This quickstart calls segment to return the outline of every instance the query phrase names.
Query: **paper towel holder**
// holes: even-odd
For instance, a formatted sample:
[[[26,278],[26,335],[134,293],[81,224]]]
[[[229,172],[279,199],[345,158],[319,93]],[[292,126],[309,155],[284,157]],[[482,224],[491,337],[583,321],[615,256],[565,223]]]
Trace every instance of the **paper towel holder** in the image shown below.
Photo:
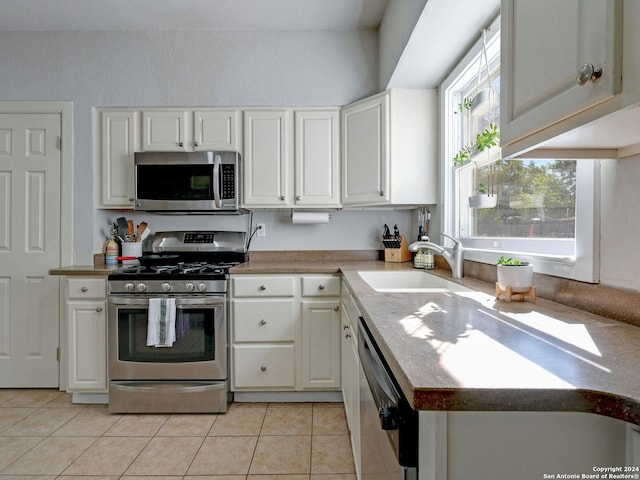
[[[313,211],[294,211],[292,208],[291,212],[290,217],[293,224],[328,224],[332,216],[329,212]]]

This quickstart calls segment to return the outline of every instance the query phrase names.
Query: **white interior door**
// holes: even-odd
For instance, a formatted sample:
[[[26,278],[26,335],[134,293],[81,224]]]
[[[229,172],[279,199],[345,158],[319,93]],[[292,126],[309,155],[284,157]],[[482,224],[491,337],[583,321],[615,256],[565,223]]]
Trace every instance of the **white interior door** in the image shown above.
[[[61,116],[57,114],[0,114],[0,387],[57,387],[59,383],[57,353],[59,341],[59,280],[47,274],[48,270],[60,265],[61,155],[58,142],[61,133]]]

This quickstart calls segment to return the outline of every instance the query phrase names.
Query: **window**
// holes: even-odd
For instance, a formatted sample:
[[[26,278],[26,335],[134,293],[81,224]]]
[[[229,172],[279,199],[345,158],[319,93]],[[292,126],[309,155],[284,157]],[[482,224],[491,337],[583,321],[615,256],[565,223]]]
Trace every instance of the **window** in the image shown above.
[[[497,19],[441,86],[442,123],[444,188],[444,229],[462,240],[468,259],[494,264],[500,255],[514,256],[533,261],[536,271],[588,281],[597,281],[597,262],[592,253],[598,251],[594,220],[597,213],[598,161],[549,158],[501,159],[499,144],[500,42],[499,23]]]

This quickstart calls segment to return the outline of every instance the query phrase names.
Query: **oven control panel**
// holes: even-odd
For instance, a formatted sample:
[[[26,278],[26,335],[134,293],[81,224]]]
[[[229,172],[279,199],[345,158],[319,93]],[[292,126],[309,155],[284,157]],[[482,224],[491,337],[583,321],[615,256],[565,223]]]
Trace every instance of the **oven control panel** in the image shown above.
[[[183,241],[186,244],[210,244],[214,243],[214,232],[188,232],[190,233],[185,233]]]

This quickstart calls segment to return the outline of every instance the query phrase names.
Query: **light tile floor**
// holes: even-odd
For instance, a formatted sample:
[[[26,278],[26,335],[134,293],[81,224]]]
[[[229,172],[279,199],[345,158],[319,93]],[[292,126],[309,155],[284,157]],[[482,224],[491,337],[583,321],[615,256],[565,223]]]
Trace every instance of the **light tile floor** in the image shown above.
[[[40,390],[0,389],[0,480],[80,479],[103,480],[127,479],[144,480],[161,477],[170,480],[355,480],[354,468],[344,410],[340,403],[286,403],[232,404],[226,414],[144,414],[109,414],[103,405],[73,405],[69,394],[47,389]]]

